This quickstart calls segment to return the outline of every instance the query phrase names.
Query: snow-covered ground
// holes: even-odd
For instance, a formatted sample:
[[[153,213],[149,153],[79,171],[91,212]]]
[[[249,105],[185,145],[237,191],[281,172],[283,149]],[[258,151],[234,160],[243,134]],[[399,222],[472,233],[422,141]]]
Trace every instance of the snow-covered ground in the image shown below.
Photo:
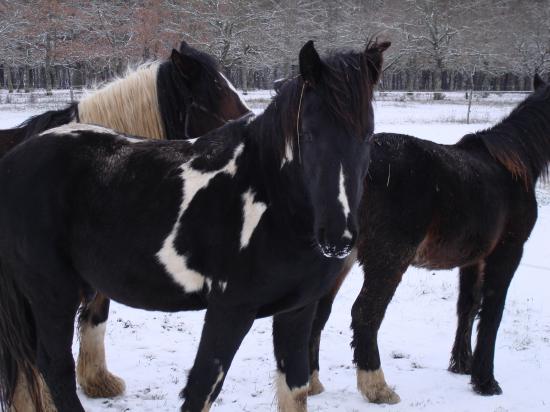
[[[496,412],[550,411],[550,307],[547,303],[550,297],[550,189],[539,187],[539,219],[525,249],[524,257],[511,285],[496,347],[495,374],[505,392],[502,396],[480,397],[471,390],[468,377],[451,374],[446,370],[456,325],[457,273],[409,269],[389,308],[379,336],[381,357],[387,381],[396,388],[402,400],[400,404],[389,406],[370,404],[361,398],[355,387],[355,371],[351,361],[350,309],[362,283],[362,272],[357,266],[343,285],[323,336],[321,351],[321,377],[327,392],[309,399],[309,411],[492,411]],[[80,394],[87,411],[176,411],[181,403],[177,395],[184,385],[198,345],[204,312],[172,314],[140,311],[112,304],[106,342],[110,369],[126,380],[127,390],[125,396],[107,400],[91,400]],[[381,99],[376,102],[376,131],[389,131],[410,134],[443,143],[453,143],[466,133],[488,127],[503,117],[513,106],[512,101],[476,102],[473,107],[471,125],[465,124],[466,106],[464,102],[390,101]],[[273,382],[275,365],[272,353],[270,318],[257,321],[238,352],[213,410],[222,412],[237,411],[276,411]],[[7,111],[0,106],[0,128],[13,126],[38,111]],[[265,92],[252,92],[246,95],[255,111],[260,111],[270,96]]]

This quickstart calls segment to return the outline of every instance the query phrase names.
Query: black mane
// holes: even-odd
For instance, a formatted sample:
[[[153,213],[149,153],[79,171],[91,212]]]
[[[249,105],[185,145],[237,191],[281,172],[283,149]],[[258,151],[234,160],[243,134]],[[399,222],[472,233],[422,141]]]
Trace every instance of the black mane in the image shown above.
[[[373,73],[373,66],[368,52],[377,48],[376,44],[369,44],[367,51],[353,51],[333,53],[323,59],[322,81],[316,87],[324,95],[334,117],[346,127],[349,133],[362,137],[372,133],[373,113],[371,102],[373,94],[374,83],[378,77],[378,73]],[[284,82],[278,92],[273,98],[271,103],[264,111],[273,122],[262,122],[261,129],[269,128],[269,132],[260,134],[273,137],[272,146],[278,147],[280,156],[284,156],[285,144],[289,143],[292,147],[297,136],[298,114],[301,94],[305,83],[300,75]],[[282,133],[284,139],[280,138]]]

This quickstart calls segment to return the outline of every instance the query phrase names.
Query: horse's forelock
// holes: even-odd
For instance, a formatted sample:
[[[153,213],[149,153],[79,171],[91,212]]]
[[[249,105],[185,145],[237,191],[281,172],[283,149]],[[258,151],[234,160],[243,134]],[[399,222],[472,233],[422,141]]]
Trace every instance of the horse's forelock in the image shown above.
[[[373,130],[372,117],[372,100],[375,75],[371,71],[366,53],[347,52],[335,54],[326,59],[323,74],[323,86],[326,90],[327,102],[334,116],[343,123],[349,132],[359,137],[363,137],[369,131]]]

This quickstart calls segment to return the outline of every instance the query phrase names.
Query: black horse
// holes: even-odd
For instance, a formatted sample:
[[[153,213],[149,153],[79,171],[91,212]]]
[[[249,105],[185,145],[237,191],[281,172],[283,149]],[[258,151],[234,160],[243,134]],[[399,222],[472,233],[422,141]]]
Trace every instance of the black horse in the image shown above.
[[[234,355],[255,318],[274,315],[273,331],[278,373],[278,400],[282,411],[305,411],[308,376],[307,344],[317,301],[334,282],[356,240],[358,208],[369,160],[370,139],[373,130],[372,89],[378,79],[384,51],[390,43],[369,45],[365,51],[338,53],[321,60],[310,41],[300,50],[300,77],[290,80],[262,115],[235,121],[194,141],[145,141],[93,126],[73,125],[47,131],[42,139],[32,139],[10,151],[0,162],[0,396],[4,409],[24,398],[39,408],[45,399],[33,367],[38,365],[58,412],[83,410],[76,394],[74,364],[71,352],[74,319],[81,299],[91,299],[97,291],[124,304],[144,309],[171,311],[207,309],[200,345],[184,391],[183,411],[207,411],[217,396]]]
[[[125,77],[110,83],[76,103],[70,105],[65,109],[43,113],[29,119],[16,129],[0,130],[0,157],[21,142],[47,129],[77,121],[109,127],[122,133],[131,134],[153,139],[183,139],[194,138],[219,127],[250,112],[230,82],[224,77],[214,59],[209,55],[182,42],[179,51],[173,50],[170,59],[160,64],[150,64],[130,73]],[[77,380],[86,395],[92,397],[110,397],[123,394],[125,386],[124,381],[108,371],[105,354],[104,336],[110,300],[98,292],[93,299],[84,301],[79,316],[79,336],[80,348],[77,365]]]
[[[354,361],[357,365],[358,388],[371,402],[396,403],[400,397],[386,384],[381,367],[377,341],[377,335],[387,307],[405,271],[410,265],[431,269],[445,269],[460,268],[460,288],[457,308],[458,324],[449,370],[461,374],[471,374],[473,389],[484,396],[502,393],[493,373],[495,345],[508,287],[521,259],[523,247],[537,219],[537,203],[534,189],[538,178],[547,176],[550,159],[550,87],[535,75],[534,83],[535,91],[514,109],[508,117],[490,129],[465,136],[455,145],[442,145],[404,135],[383,133],[374,135],[370,164],[360,214],[360,235],[357,242],[357,257],[364,270],[364,285],[352,309]],[[353,264],[355,259],[352,254],[332,291],[320,301],[310,343],[312,394],[324,390],[318,378],[318,357],[320,334],[329,316],[333,300],[343,279]],[[473,354],[471,347],[472,325],[477,314],[480,318],[476,348]]]

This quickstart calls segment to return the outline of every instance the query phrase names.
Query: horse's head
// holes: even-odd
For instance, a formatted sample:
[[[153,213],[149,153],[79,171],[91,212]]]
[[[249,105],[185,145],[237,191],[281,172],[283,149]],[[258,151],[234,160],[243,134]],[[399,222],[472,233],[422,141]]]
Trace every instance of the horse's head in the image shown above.
[[[216,128],[220,127],[228,121],[236,119],[250,112],[250,110],[242,100],[235,88],[226,77],[221,74],[217,64],[211,56],[189,46],[186,42],[182,42],[179,50],[173,50],[170,59],[175,69],[172,73],[175,78],[174,83],[178,89],[176,93],[183,98],[185,109],[183,116],[185,138],[192,138],[200,136]]]
[[[295,123],[297,138],[293,144],[294,161],[301,163],[304,182],[313,206],[314,236],[321,251],[325,256],[342,258],[348,255],[354,244],[358,229],[358,211],[370,157],[370,139],[374,130],[372,99],[373,87],[378,81],[381,71],[382,53],[390,46],[390,42],[370,45],[362,52],[339,53],[322,60],[310,40],[302,49],[299,60],[301,80],[298,80],[299,96],[298,117]]]

